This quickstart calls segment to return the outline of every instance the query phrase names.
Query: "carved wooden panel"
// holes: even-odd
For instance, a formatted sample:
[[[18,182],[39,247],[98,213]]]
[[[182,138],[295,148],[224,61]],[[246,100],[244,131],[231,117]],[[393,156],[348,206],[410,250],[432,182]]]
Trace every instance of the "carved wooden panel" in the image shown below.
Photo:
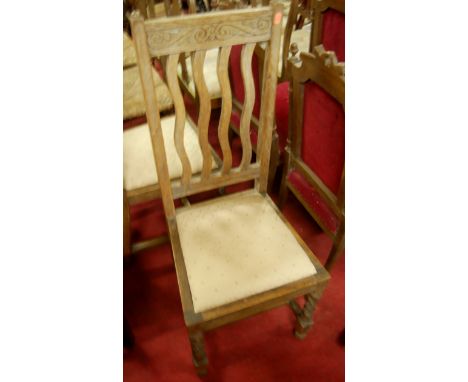
[[[195,45],[198,50],[206,50],[219,47],[266,41],[270,38],[272,13],[271,8],[259,8],[257,9],[248,9],[239,11],[234,14],[230,11],[193,15],[184,17],[188,22],[183,22],[179,19],[175,20],[170,18],[145,21],[145,27],[149,49],[151,56],[158,56],[193,51]],[[225,17],[220,18],[224,12]]]

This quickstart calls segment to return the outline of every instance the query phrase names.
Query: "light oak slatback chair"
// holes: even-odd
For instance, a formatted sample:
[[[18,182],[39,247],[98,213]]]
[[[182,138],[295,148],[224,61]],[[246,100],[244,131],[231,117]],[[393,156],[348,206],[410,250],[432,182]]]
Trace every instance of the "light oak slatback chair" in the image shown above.
[[[275,4],[270,7],[230,11],[209,12],[197,15],[146,21],[136,13],[130,18],[147,105],[147,118],[150,127],[154,158],[161,187],[163,204],[170,235],[185,323],[188,328],[194,364],[199,374],[207,373],[207,364],[203,336],[204,332],[287,303],[302,295],[307,295],[304,310],[297,310],[296,336],[303,338],[312,323],[311,314],[329,278],[328,274],[307,246],[283,216],[266,193],[270,153],[282,12],[282,5]],[[227,72],[230,52],[233,46],[242,45],[242,62],[245,83],[252,83],[251,63],[254,47],[257,42],[268,42],[263,95],[260,116],[260,150],[252,163],[252,150],[248,135],[253,99],[250,94],[244,102],[245,113],[241,127],[242,147],[242,159],[239,166],[233,168],[232,153],[228,137],[229,123],[232,107],[231,86]],[[201,174],[192,177],[183,138],[183,121],[186,111],[176,79],[178,57],[185,52],[194,52],[194,71],[200,102],[198,125],[200,145],[203,153],[203,164]],[[168,142],[162,133],[160,116],[152,83],[151,57],[168,55],[166,73],[175,103],[176,115],[174,141],[183,169],[181,180],[170,180],[165,152]],[[223,164],[220,170],[211,171],[208,143],[208,128],[211,115],[210,101],[203,75],[203,62],[207,51],[216,47],[219,53],[217,71],[222,88],[222,105],[218,128],[218,135],[223,154]],[[174,199],[247,181],[254,180],[255,185],[252,189],[179,208],[174,206]]]
[[[322,44],[326,50],[334,51],[339,61],[345,61],[345,0],[311,0],[312,4],[311,9],[313,17],[312,25],[313,25],[310,43],[309,52],[312,52],[315,46]]]
[[[280,192],[279,207],[283,207],[289,189],[293,193],[323,230],[334,242],[325,266],[329,271],[337,258],[344,248],[345,226],[345,194],[344,135],[345,123],[344,116],[345,94],[345,70],[344,63],[339,63],[333,51],[324,51],[323,45],[314,47],[313,54],[302,52],[299,59],[290,58],[290,88],[289,134]]]

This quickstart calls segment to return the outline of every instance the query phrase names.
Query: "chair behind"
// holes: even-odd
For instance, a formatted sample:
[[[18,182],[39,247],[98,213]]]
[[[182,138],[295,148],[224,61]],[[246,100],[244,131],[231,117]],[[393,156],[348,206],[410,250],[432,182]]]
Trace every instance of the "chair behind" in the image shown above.
[[[314,48],[314,53],[300,53],[301,66],[290,58],[290,89],[289,134],[285,158],[286,164],[283,174],[280,191],[280,207],[284,202],[289,188],[326,233],[333,238],[335,244],[328,261],[328,266],[332,265],[337,254],[344,245],[344,184],[345,180],[344,159],[344,110],[345,98],[344,63],[339,63],[334,52],[327,51],[320,45]],[[305,111],[305,104],[309,105]]]

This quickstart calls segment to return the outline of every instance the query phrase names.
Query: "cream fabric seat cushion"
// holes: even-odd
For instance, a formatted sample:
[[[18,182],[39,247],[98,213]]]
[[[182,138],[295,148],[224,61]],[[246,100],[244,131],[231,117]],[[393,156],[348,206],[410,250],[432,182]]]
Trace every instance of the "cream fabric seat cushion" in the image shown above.
[[[143,92],[138,67],[134,66],[123,70],[123,120],[145,115],[146,110]],[[156,92],[159,109],[161,111],[166,111],[172,109],[173,103],[170,92],[167,86],[161,78],[158,72],[153,67],[153,81]]]
[[[195,312],[200,312],[226,304],[314,275],[316,270],[306,253],[289,229],[274,210],[269,201],[256,192],[219,198],[215,203],[195,205],[177,210],[176,215],[182,250],[188,276]]]
[[[207,50],[205,57],[203,71],[206,85],[211,98],[212,99],[221,98],[221,91],[219,81],[217,75],[217,66],[218,48]],[[195,85],[193,79],[192,69],[191,62],[191,58],[187,56],[186,61],[187,70],[189,81],[188,88],[193,97],[195,97]],[[179,64],[178,69],[179,78],[182,78],[182,69]]]
[[[148,123],[124,131],[123,145],[124,173],[124,186],[126,190],[131,190],[159,183],[154,159]],[[175,116],[173,115],[161,119],[161,125],[167,159],[169,176],[172,179],[180,178],[182,174],[182,166],[174,144],[174,140]],[[186,119],[184,134],[184,145],[191,164],[193,174],[200,172],[203,164],[203,159],[197,135],[195,131]]]
[[[123,32],[123,66],[125,67],[138,64],[137,63],[136,53],[134,47],[133,42],[130,37],[126,32]]]

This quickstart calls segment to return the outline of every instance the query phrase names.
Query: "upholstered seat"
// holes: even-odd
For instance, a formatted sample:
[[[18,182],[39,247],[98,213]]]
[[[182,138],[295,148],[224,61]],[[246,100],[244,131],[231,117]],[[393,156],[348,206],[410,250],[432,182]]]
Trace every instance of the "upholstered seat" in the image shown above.
[[[314,275],[316,270],[310,259],[293,234],[277,213],[271,201],[254,191],[224,197],[205,203],[194,205],[177,210],[176,219],[195,312],[200,312],[249,297],[287,284]]]
[[[133,42],[127,33],[124,30],[123,35],[123,67],[125,67],[132,66],[137,64],[136,54]]]
[[[218,49],[211,49],[206,52],[206,54],[204,63],[203,72],[207,88],[211,99],[216,99],[221,97],[221,93],[220,86],[217,74],[217,65]],[[187,56],[186,60],[187,72],[189,80],[188,87],[190,92],[193,97],[196,95],[192,72],[191,62],[191,58]],[[183,76],[182,75],[182,70],[180,64],[178,70],[179,77]]]
[[[123,116],[124,120],[140,116],[145,115],[146,111],[144,98],[137,65],[123,70]],[[172,109],[173,105],[173,102],[168,88],[161,78],[158,72],[154,69],[153,76],[154,88],[155,86],[160,111],[166,111]]]
[[[123,145],[124,149],[123,157],[124,161],[124,186],[126,190],[131,190],[159,183],[154,160],[150,134],[148,125],[144,124],[124,131]],[[173,138],[175,122],[175,116],[172,115],[161,119],[161,126],[164,138],[167,157],[169,175],[172,180],[181,177],[182,173],[182,166],[175,147]],[[186,121],[184,135],[184,146],[190,161],[193,174],[201,171],[203,160],[197,134],[188,121]]]

